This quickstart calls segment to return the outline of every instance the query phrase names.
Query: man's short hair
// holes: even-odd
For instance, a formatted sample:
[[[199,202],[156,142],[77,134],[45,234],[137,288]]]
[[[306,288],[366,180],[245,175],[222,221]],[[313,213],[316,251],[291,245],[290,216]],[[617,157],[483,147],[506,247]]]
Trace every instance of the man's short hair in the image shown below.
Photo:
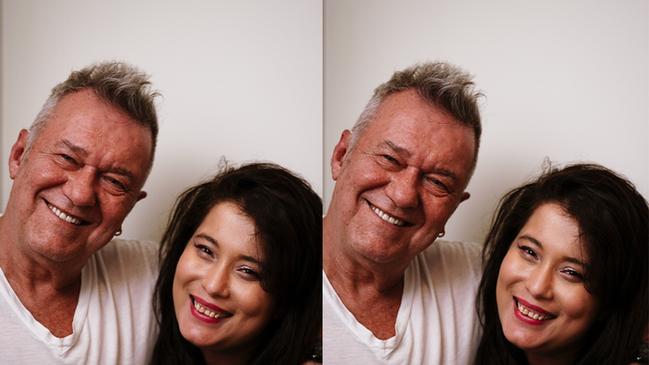
[[[108,103],[120,109],[142,125],[150,129],[152,140],[151,163],[152,164],[157,140],[158,124],[154,100],[159,93],[150,89],[150,83],[148,75],[126,63],[113,61],[93,64],[78,71],[73,71],[65,81],[55,86],[30,128],[30,133],[26,148],[29,148],[46,122],[51,116],[57,104],[65,95],[88,88],[93,90],[96,95]]]
[[[372,97],[361,114],[353,129],[351,145],[353,147],[364,130],[373,118],[379,106],[387,96],[402,91],[413,89],[426,101],[445,110],[461,123],[473,129],[475,138],[474,166],[476,161],[482,132],[481,121],[477,100],[483,94],[475,90],[472,76],[456,66],[443,62],[418,64],[394,73],[389,81],[382,84],[376,88]]]

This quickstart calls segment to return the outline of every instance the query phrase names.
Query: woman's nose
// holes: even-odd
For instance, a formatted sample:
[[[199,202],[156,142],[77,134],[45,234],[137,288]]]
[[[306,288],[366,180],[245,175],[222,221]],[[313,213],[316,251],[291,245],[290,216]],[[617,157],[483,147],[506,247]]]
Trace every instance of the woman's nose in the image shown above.
[[[217,265],[207,271],[205,276],[202,281],[203,288],[205,289],[206,293],[213,297],[227,297],[229,294],[229,271],[225,265]]]
[[[548,299],[552,298],[553,294],[553,271],[551,268],[540,265],[530,272],[528,277],[526,281],[526,285],[528,292],[536,298]]]

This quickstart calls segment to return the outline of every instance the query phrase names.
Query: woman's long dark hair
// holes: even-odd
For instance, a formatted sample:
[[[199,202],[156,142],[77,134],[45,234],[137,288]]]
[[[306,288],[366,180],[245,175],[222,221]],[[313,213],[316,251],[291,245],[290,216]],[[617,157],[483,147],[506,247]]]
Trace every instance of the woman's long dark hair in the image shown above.
[[[177,263],[192,235],[212,208],[220,202],[233,202],[254,221],[258,239],[261,243],[265,258],[261,274],[261,286],[271,295],[277,312],[260,336],[257,347],[250,350],[252,364],[299,364],[307,360],[313,347],[321,343],[322,309],[322,201],[305,181],[280,166],[266,163],[253,163],[236,169],[226,168],[211,180],[193,187],[181,194],[177,200],[166,231],[163,236],[160,253],[162,262],[154,297],[154,308],[160,328],[160,333],[154,348],[152,364],[205,364],[202,352],[183,338],[179,330],[172,297],[172,288]]]
[[[586,288],[600,305],[598,315],[587,333],[576,364],[628,364],[642,340],[648,319],[648,284],[649,210],[646,201],[626,179],[601,166],[592,164],[579,164],[545,173],[535,181],[514,189],[502,198],[483,249],[483,259],[486,263],[478,294],[477,308],[483,329],[483,333],[476,359],[476,364],[528,364],[524,353],[507,341],[502,331],[496,300],[496,285],[501,264],[511,244],[536,208],[545,203],[557,203],[573,218],[578,222],[580,234],[589,262],[585,275]]]

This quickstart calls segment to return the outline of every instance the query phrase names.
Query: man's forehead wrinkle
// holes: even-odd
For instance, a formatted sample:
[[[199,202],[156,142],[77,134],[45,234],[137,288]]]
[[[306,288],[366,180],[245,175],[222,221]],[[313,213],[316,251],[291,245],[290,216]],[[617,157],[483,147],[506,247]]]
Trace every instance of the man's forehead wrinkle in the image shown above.
[[[410,157],[411,155],[410,151],[406,148],[396,144],[396,143],[388,139],[385,139],[381,144],[381,146],[384,146],[405,157]]]
[[[127,177],[132,179],[134,178],[134,174],[129,170],[125,168],[119,167],[115,167],[113,168],[109,168],[108,170],[109,172],[113,172],[118,174],[123,175]]]
[[[430,169],[432,173],[436,173],[447,177],[454,180],[457,180],[457,176],[454,172],[444,168],[440,167],[432,167],[434,168]]]
[[[446,168],[440,166],[436,163],[435,165],[431,166],[422,166],[421,171],[423,174],[434,173],[442,175],[450,178],[457,181],[457,174],[454,172]],[[399,145],[388,139],[386,139],[379,145],[388,148],[405,157],[410,157],[411,155],[410,151],[406,148]]]
[[[85,149],[77,145],[65,138],[63,138],[57,142],[56,145],[66,147],[68,148],[77,154],[85,158],[89,156],[89,152]],[[127,168],[118,165],[116,166],[117,161],[110,166],[105,169],[106,171],[116,173],[130,178],[134,178],[134,173]]]
[[[83,147],[76,145],[67,139],[63,138],[56,143],[57,146],[61,146],[66,147],[76,153],[84,157],[88,156],[88,151],[86,151]]]

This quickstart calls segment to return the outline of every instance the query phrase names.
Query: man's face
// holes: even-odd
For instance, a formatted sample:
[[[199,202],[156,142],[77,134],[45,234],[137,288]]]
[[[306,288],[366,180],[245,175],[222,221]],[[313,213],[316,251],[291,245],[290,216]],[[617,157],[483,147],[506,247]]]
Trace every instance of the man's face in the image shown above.
[[[58,262],[82,261],[107,243],[120,227],[125,217],[137,201],[146,195],[141,189],[145,180],[151,157],[152,141],[149,129],[139,124],[125,113],[99,99],[91,89],[85,89],[66,95],[61,100],[27,152],[26,146],[29,132],[23,130],[12,148],[9,163],[10,176],[14,181],[7,209],[7,215],[14,215],[20,224],[16,229],[18,245],[30,257]]]
[[[470,127],[462,125],[442,109],[425,102],[414,90],[406,90],[387,97],[379,107],[374,118],[358,138],[356,144],[350,148],[351,134],[345,131],[334,151],[332,159],[332,174],[336,184],[327,218],[332,220],[332,238],[340,241],[344,250],[351,254],[376,263],[406,263],[432,243],[460,202],[469,197],[464,191],[470,176],[475,148],[474,133]]]

